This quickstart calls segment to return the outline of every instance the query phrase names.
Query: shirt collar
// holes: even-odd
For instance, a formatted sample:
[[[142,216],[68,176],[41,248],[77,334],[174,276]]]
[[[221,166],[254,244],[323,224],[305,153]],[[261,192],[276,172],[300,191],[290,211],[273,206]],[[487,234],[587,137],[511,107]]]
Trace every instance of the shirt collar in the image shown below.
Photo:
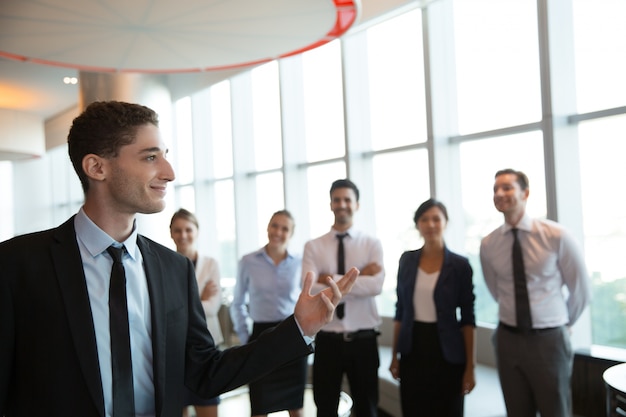
[[[353,234],[353,227],[350,228],[342,232],[341,232],[337,230],[333,227],[331,227],[331,234],[335,235],[339,235],[344,234],[348,236],[354,235]]]
[[[133,222],[133,229],[131,235],[123,242],[117,242],[105,232],[96,225],[85,213],[82,206],[75,217],[74,221],[77,238],[80,239],[85,247],[94,258],[106,250],[110,246],[115,243],[123,244],[126,248],[126,250],[133,260],[137,260],[137,234],[136,221]]]
[[[273,261],[269,255],[267,253],[265,249],[265,246],[263,246],[255,252],[256,257],[257,256],[261,256],[273,263]],[[293,255],[287,249],[287,255],[285,259],[292,259],[293,257]]]
[[[520,220],[517,225],[513,226],[505,222],[502,228],[502,233],[504,234],[514,228],[527,232],[530,232],[532,229],[532,218],[525,211],[524,214]]]

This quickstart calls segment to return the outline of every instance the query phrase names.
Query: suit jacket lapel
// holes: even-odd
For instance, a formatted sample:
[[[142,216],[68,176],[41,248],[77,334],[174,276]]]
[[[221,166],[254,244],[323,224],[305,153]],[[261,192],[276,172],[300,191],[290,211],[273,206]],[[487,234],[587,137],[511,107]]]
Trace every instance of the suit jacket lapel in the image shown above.
[[[157,417],[161,414],[163,404],[166,370],[166,336],[167,320],[166,313],[163,268],[157,255],[152,249],[149,240],[138,234],[137,243],[142,254],[150,298],[151,307],[153,362],[155,398],[155,408]]]
[[[407,270],[407,276],[406,274],[408,285],[408,289],[407,293],[412,299],[415,289],[417,278],[418,267],[421,254],[421,249],[416,251],[411,254],[411,261]]]
[[[80,254],[76,238],[74,226],[74,216],[62,225],[58,227],[55,233],[55,241],[51,249],[54,267],[58,281],[67,319],[71,330],[73,342],[85,378],[85,382],[101,416],[104,417],[104,402],[101,378],[97,352],[95,333],[86,282]]]

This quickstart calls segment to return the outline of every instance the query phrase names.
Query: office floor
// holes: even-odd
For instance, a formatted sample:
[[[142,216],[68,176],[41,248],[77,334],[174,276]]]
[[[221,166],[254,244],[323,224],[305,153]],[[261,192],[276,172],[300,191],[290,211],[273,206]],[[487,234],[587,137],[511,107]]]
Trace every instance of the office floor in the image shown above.
[[[249,397],[246,388],[242,388],[223,395],[222,400],[219,406],[218,411],[219,416],[234,417],[245,417],[250,416]],[[304,417],[316,417],[316,411],[311,389],[309,387],[305,392]],[[350,403],[350,399],[342,398],[340,402],[339,413],[339,417],[349,417]],[[289,415],[287,411],[282,411],[269,414],[268,417],[286,417]]]

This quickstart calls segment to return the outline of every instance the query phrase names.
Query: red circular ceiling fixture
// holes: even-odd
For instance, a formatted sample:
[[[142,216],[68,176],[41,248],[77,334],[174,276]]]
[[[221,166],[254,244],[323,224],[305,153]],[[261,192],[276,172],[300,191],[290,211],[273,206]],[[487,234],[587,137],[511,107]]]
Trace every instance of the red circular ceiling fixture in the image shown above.
[[[161,0],[109,0],[105,2],[97,0],[4,0],[0,13],[0,58],[100,72],[178,73],[232,69],[250,66],[297,54],[317,47],[340,37],[356,22],[360,5],[359,0]]]

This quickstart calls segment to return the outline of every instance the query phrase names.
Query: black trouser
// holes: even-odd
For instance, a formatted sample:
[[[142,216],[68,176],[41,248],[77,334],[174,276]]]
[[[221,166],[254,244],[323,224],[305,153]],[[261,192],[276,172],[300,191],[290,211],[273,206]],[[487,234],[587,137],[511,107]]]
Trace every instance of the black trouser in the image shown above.
[[[338,333],[322,332],[317,334],[315,346],[315,355],[313,367],[313,380],[314,398],[317,408],[317,417],[337,417],[337,413],[342,381],[344,372],[347,376],[353,402],[352,415],[359,417],[376,417],[378,404],[378,375],[379,359],[377,339],[377,332],[370,330],[356,333],[351,340],[344,340],[343,335]]]
[[[437,327],[437,323],[430,323],[414,322],[411,353],[402,354],[400,361],[400,381],[401,403],[404,417],[462,417],[464,410],[464,398],[462,394],[462,380],[466,364],[453,364],[446,361],[440,345]]]

